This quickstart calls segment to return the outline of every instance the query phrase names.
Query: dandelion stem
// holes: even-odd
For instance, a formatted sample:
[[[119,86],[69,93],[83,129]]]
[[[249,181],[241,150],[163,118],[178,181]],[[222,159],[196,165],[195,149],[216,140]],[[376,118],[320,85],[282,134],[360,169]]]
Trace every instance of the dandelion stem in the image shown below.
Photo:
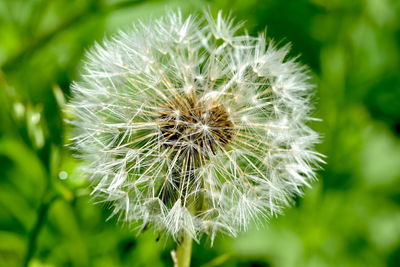
[[[190,265],[192,249],[192,239],[189,235],[185,233],[181,241],[178,245],[176,252],[176,267],[189,267]]]

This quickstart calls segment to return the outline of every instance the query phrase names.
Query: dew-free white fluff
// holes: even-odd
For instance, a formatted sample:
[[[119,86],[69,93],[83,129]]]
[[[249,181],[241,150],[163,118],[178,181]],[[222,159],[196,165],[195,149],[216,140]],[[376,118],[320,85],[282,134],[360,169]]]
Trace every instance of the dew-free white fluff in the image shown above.
[[[261,35],[254,37],[234,33],[242,26],[230,18],[225,18],[219,13],[216,19],[206,13],[203,19],[190,16],[185,19],[180,12],[169,12],[165,17],[145,23],[138,23],[129,31],[121,32],[93,48],[88,54],[80,80],[74,83],[70,107],[73,117],[70,122],[74,127],[72,144],[85,163],[84,169],[93,185],[93,194],[99,199],[110,203],[121,219],[143,226],[153,226],[156,230],[165,231],[177,238],[184,233],[197,240],[203,232],[214,239],[216,233],[221,232],[235,236],[239,231],[247,229],[250,222],[264,220],[289,205],[293,196],[301,194],[303,186],[308,186],[315,177],[315,169],[322,160],[313,147],[318,141],[318,135],[305,124],[310,120],[310,95],[312,88],[306,68],[287,57],[289,47],[278,48]]]

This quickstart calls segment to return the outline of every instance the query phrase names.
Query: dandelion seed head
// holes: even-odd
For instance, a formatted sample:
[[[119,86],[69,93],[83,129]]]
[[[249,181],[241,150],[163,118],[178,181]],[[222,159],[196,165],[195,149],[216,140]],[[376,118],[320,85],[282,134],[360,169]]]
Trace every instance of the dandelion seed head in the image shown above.
[[[111,203],[114,215],[125,221],[137,223],[143,227],[150,225],[177,238],[184,232],[197,239],[204,233],[213,239],[220,232],[234,236],[248,228],[251,222],[259,222],[281,212],[282,208],[289,205],[293,196],[302,194],[302,188],[315,179],[315,171],[321,161],[321,155],[312,149],[319,140],[319,135],[306,125],[311,118],[310,92],[312,88],[305,68],[294,60],[286,58],[290,47],[279,48],[262,35],[256,37],[235,34],[242,25],[220,12],[215,19],[207,12],[204,20],[190,16],[186,18],[179,12],[170,12],[165,17],[144,23],[138,23],[129,31],[120,33],[90,50],[80,80],[74,83],[72,100],[69,105],[74,116],[70,122],[74,127],[72,145],[84,160],[84,170],[93,184],[93,195],[99,200]]]

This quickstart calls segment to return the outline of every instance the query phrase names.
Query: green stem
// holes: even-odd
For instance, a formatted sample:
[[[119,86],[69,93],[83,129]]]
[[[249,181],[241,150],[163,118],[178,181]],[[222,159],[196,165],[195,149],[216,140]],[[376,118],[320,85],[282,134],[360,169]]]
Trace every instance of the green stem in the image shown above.
[[[27,249],[23,263],[24,267],[28,266],[29,263],[35,251],[36,243],[37,243],[37,239],[46,219],[48,211],[53,201],[54,200],[49,201],[41,204],[39,208],[36,222],[29,236],[28,242]]]
[[[190,265],[192,249],[192,239],[189,235],[185,234],[184,234],[182,239],[177,248],[176,253],[177,267],[189,267]]]

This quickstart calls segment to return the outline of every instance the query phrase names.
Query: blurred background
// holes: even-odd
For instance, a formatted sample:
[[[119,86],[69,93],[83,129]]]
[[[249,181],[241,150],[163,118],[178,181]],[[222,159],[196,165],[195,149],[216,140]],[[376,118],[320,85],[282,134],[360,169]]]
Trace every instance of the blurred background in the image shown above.
[[[323,135],[323,142],[317,150],[327,156],[327,163],[311,189],[306,189],[304,198],[297,198],[294,206],[285,210],[285,214],[234,238],[219,236],[212,248],[208,239],[194,246],[192,266],[400,266],[400,0],[246,0],[192,0],[176,1],[149,0],[0,0],[0,266],[29,266],[33,267],[68,266],[172,266],[170,251],[175,245],[169,240],[156,241],[157,236],[150,231],[138,236],[116,218],[107,219],[112,212],[104,205],[93,205],[87,183],[77,169],[79,165],[65,146],[67,139],[61,108],[69,98],[71,81],[78,78],[80,64],[86,50],[98,41],[122,28],[127,28],[138,19],[161,16],[169,8],[180,7],[183,13],[197,12],[207,7],[214,13],[221,9],[246,22],[246,27],[252,35],[265,30],[270,38],[282,44],[292,42],[292,56],[301,55],[300,60],[311,68],[317,88],[315,97],[316,109],[314,115],[324,120],[311,126]]]

